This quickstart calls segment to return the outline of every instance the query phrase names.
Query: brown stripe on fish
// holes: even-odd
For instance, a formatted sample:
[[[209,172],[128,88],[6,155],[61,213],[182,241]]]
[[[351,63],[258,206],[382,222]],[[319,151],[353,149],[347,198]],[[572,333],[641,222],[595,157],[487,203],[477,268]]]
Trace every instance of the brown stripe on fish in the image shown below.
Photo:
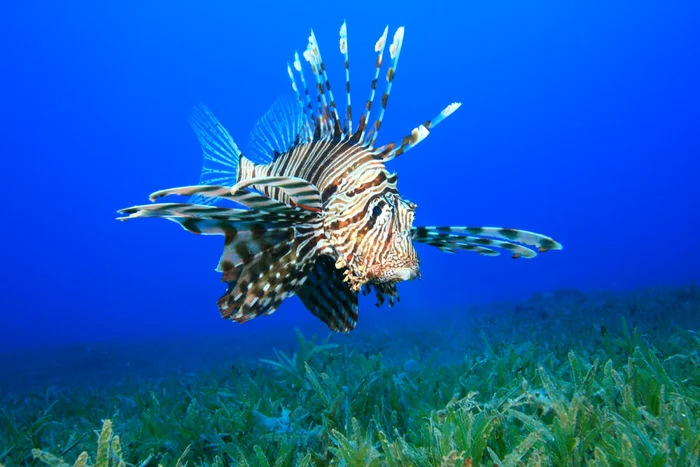
[[[376,187],[388,180],[387,179],[386,172],[379,172],[375,178],[353,189],[349,190],[346,194],[347,197],[353,197],[358,194],[360,194],[371,188]]]
[[[225,234],[224,241],[224,245],[227,246],[234,242],[238,234],[238,230],[233,226],[232,226],[231,230]]]
[[[282,300],[297,287],[300,281],[300,269],[304,267],[297,255],[294,246],[296,240],[280,243],[254,256],[239,274],[240,279],[230,287],[226,294],[219,300],[219,305],[222,316],[238,321],[246,321],[260,314],[272,312],[271,305]]]

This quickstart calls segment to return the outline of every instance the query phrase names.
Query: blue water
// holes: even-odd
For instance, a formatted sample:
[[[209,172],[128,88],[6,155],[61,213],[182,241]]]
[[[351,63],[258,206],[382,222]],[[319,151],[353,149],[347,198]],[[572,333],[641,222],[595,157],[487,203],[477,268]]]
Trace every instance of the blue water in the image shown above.
[[[337,29],[347,19],[354,101],[358,111],[367,96],[375,58],[373,47],[385,25],[406,27],[406,38],[379,142],[398,140],[453,100],[464,104],[417,148],[390,165],[400,174],[399,190],[419,206],[416,225],[493,225],[520,228],[547,234],[564,244],[564,249],[529,260],[443,254],[427,246],[419,246],[423,280],[399,285],[400,306],[375,310],[372,299],[362,300],[358,332],[379,329],[389,320],[422,327],[433,311],[492,301],[525,299],[535,292],[564,288],[616,290],[700,280],[700,182],[700,38],[697,29],[700,7],[697,2],[620,1],[384,2],[80,2],[25,1],[3,6],[0,14],[2,103],[0,148],[4,194],[2,223],[0,351],[60,344],[216,334],[231,335],[232,346],[269,329],[325,329],[294,297],[274,314],[240,325],[220,319],[215,301],[225,290],[214,270],[221,250],[221,237],[196,237],[161,219],[115,222],[116,209],[147,202],[147,195],[158,189],[197,183],[201,161],[199,145],[187,122],[188,111],[198,100],[207,104],[243,148],[255,121],[279,95],[291,91],[285,67],[295,50],[304,50],[310,26],[315,29],[339,102],[344,79]]]

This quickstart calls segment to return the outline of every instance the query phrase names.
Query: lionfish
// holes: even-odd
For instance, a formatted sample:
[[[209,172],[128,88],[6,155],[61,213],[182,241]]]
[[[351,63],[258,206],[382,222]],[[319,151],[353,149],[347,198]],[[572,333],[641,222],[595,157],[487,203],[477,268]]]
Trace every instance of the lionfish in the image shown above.
[[[370,125],[370,117],[381,72],[389,27],[375,44],[376,69],[362,114],[354,127],[351,103],[347,31],[345,22],[340,29],[340,52],[344,56],[346,100],[345,110],[336,103],[313,29],[303,56],[315,81],[315,106],[312,100],[298,52],[287,69],[295,95],[278,99],[256,125],[251,134],[249,149],[244,156],[230,135],[205,106],[197,105],[189,117],[202,148],[204,162],[199,185],[161,190],[150,195],[151,202],[169,195],[189,196],[188,202],[141,205],[121,210],[120,220],[142,217],[161,217],[177,223],[191,233],[224,236],[224,249],[217,268],[228,288],[217,304],[223,318],[242,323],[264,314],[274,313],[285,299],[296,294],[308,310],[334,331],[348,333],[356,327],[358,316],[358,294],[375,292],[378,306],[388,300],[390,307],[398,300],[397,283],[420,277],[419,260],[414,243],[423,243],[454,254],[459,249],[493,257],[505,249],[515,258],[533,258],[539,252],[562,249],[561,244],[546,236],[523,230],[495,227],[413,226],[417,205],[401,196],[397,188],[397,174],[388,172],[385,164],[414,148],[428,136],[430,131],[460,107],[461,103],[450,104],[433,119],[419,125],[398,143],[375,146],[386,109],[404,39],[404,27],[397,28],[389,48],[390,62],[377,119]],[[226,202],[236,203],[237,207],[221,206]]]

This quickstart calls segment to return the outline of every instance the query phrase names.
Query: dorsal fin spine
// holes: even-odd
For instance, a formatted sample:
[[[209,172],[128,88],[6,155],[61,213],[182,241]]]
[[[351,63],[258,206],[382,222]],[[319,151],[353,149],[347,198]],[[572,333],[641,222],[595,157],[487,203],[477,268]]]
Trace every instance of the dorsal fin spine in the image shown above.
[[[307,129],[306,134],[307,141],[311,141],[313,137],[316,128],[315,117],[312,106],[309,91],[303,72],[300,59],[298,52],[295,52],[293,65],[298,74],[299,74],[301,83],[304,90],[304,103],[303,107],[305,116],[307,121],[305,125]]]
[[[326,117],[330,116],[332,125],[335,132],[340,133],[341,131],[339,115],[337,111],[336,103],[332,91],[330,83],[317,40],[312,29],[311,36],[314,44],[317,60],[318,58],[319,77],[321,80],[321,88],[325,86],[325,90],[327,91],[329,100],[328,104],[324,101],[324,105],[327,105],[327,111],[329,112]]]
[[[378,54],[377,58],[375,76],[372,82],[370,94],[369,98],[366,104],[358,126],[356,139],[363,140],[365,136],[365,130],[369,117],[376,90],[376,86],[378,82],[387,37],[389,28],[387,25],[382,35],[375,45],[375,50]]]
[[[308,141],[310,140],[309,117],[306,106],[305,106],[299,90],[297,86],[293,71],[288,62],[287,67],[288,74],[292,83],[292,88],[296,95],[299,104],[301,108],[304,115],[305,137]]]
[[[344,55],[344,64],[346,76],[346,85],[347,107],[346,111],[347,127],[345,130],[345,134],[352,134],[352,115],[351,100],[350,83],[349,60],[348,49],[347,28],[345,20],[340,30],[340,50]]]
[[[414,129],[411,134],[403,138],[401,145],[388,153],[382,153],[380,158],[386,162],[395,158],[406,152],[414,147],[426,138],[431,130],[460,107],[461,103],[456,102],[449,105],[444,109],[434,118]]]
[[[403,43],[404,33],[404,27],[399,27],[395,33],[390,48],[390,55],[392,59],[392,63],[386,75],[386,82],[385,91],[382,97],[381,104],[382,107],[378,117],[374,124],[374,133],[369,140],[370,144],[373,145],[377,138],[384,115],[390,94],[399,58]]]
[[[305,59],[309,62],[316,80],[317,88],[317,98],[318,106],[317,111],[319,115],[319,123],[321,127],[321,132],[323,136],[327,135],[330,129],[330,113],[324,89],[324,85],[322,79],[322,71],[321,69],[322,63],[318,46],[313,30],[311,30],[308,43],[307,48],[303,55]]]

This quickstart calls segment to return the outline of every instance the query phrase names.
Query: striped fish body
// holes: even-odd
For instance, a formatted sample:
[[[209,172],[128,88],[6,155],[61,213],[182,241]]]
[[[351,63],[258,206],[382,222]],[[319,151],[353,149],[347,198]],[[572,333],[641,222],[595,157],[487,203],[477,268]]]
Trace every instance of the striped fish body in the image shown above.
[[[357,292],[368,282],[376,283],[396,282],[415,278],[419,272],[419,260],[411,238],[416,205],[402,199],[397,190],[397,175],[389,173],[382,161],[360,144],[354,144],[350,141],[337,141],[329,140],[298,145],[272,163],[258,164],[242,158],[237,179],[241,181],[277,177],[293,177],[307,181],[316,187],[321,195],[322,209],[314,226],[317,230],[315,242],[316,254],[329,256],[341,272],[352,292]],[[251,186],[267,196],[291,204],[293,200],[276,186]]]
[[[450,104],[434,118],[418,126],[398,143],[375,146],[389,97],[403,41],[404,29],[398,28],[389,47],[390,62],[385,77],[385,88],[376,120],[369,122],[388,38],[388,26],[374,46],[377,54],[375,74],[364,109],[354,129],[350,90],[347,29],[344,23],[340,31],[340,51],[345,58],[347,106],[339,113],[313,31],[303,58],[308,62],[315,84],[317,105],[313,107],[299,53],[287,68],[296,97],[278,100],[256,124],[245,156],[227,131],[203,105],[193,110],[190,120],[203,149],[204,163],[199,185],[161,190],[150,195],[151,202],[169,195],[190,196],[186,203],[158,203],[121,209],[122,220],[141,217],[160,217],[174,222],[192,233],[224,236],[224,250],[217,268],[228,288],[217,304],[223,317],[240,323],[275,311],[286,298],[296,294],[307,308],[336,332],[350,332],[358,322],[358,293],[375,293],[378,305],[398,302],[397,283],[419,277],[419,262],[414,243],[425,243],[446,252],[471,251],[491,257],[508,250],[514,258],[531,258],[544,251],[562,247],[549,237],[527,231],[495,227],[413,227],[416,205],[401,197],[397,189],[397,175],[388,171],[385,164],[415,147],[427,137],[432,129],[459,108],[460,104]]]

